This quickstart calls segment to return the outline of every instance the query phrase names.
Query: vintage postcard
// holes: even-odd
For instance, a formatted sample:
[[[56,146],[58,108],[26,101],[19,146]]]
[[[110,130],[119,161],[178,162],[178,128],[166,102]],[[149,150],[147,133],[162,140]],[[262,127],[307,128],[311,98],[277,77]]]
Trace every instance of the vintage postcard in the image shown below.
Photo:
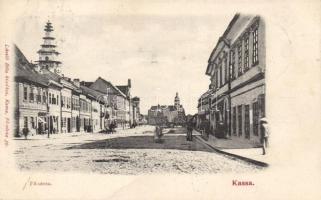
[[[220,199],[320,199],[321,173],[320,141],[321,99],[320,34],[321,4],[318,0],[300,1],[229,1],[218,0],[193,1],[125,0],[87,1],[65,0],[56,1],[22,0],[11,2],[2,0],[0,4],[1,76],[0,199]]]

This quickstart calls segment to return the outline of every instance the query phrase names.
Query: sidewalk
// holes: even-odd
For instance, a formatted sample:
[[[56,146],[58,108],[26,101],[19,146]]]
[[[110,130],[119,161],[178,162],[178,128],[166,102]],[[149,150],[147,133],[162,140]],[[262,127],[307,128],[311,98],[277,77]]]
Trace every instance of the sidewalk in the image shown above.
[[[48,134],[41,134],[29,135],[27,139],[30,140],[42,140],[55,139],[59,139],[69,137],[73,137],[89,135],[96,134],[104,136],[105,135],[113,135],[127,133],[133,133],[141,131],[143,132],[147,131],[144,129],[151,129],[146,126],[138,126],[135,128],[131,128],[133,129],[128,128],[122,129],[124,128],[116,128],[114,133],[110,134],[105,133],[93,132],[87,132],[81,131],[83,132],[78,132],[64,133],[50,134],[50,138],[48,138]],[[13,137],[14,140],[25,140],[24,136],[20,137]]]
[[[93,133],[83,132],[73,132],[71,133],[64,133],[50,134],[49,138],[48,139],[48,134],[42,134],[28,135],[27,139],[30,140],[41,140],[52,139],[56,139],[68,137],[73,137],[83,135],[91,134]],[[19,137],[13,137],[14,140],[25,140],[25,137],[23,136]]]
[[[194,130],[194,131],[193,135],[199,140],[207,145],[217,152],[232,156],[261,166],[268,166],[270,156],[268,155],[270,154],[262,155],[262,148],[258,147],[253,148],[252,145],[250,145],[244,142],[244,140],[239,140],[237,141],[229,139],[218,139],[213,136],[209,137],[208,141],[204,140],[198,132]]]

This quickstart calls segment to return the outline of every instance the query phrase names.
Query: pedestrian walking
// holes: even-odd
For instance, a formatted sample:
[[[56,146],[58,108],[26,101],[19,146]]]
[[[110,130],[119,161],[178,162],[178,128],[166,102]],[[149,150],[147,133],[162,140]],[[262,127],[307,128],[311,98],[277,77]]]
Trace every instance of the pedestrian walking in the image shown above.
[[[110,133],[113,134],[115,132],[116,124],[114,120],[112,120],[109,126]]]
[[[192,141],[192,137],[193,125],[191,121],[188,121],[187,124],[187,141]]]
[[[265,155],[267,150],[266,149],[268,146],[269,131],[268,127],[268,123],[266,118],[262,118],[260,121],[261,136],[260,141],[261,139],[262,150],[262,154]]]
[[[161,139],[163,135],[162,129],[164,129],[159,125],[158,124],[155,128],[154,142],[155,141],[157,143],[161,143],[162,141],[162,139]]]
[[[26,140],[29,133],[29,129],[26,127],[24,127],[22,131],[25,138]]]

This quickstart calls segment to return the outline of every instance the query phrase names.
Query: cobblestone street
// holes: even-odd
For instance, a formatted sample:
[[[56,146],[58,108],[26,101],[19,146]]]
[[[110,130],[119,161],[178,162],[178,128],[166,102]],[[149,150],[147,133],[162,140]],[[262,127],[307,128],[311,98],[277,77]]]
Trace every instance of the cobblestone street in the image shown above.
[[[16,139],[17,148],[15,155],[17,163],[17,167],[22,170],[45,171],[54,171],[91,172],[107,174],[132,174],[155,173],[191,173],[196,174],[226,172],[254,172],[260,170],[260,167],[223,155],[214,152],[195,138],[192,142],[186,141],[185,132],[185,128],[164,129],[163,143],[156,143],[153,141],[154,127],[150,126],[142,126],[134,129],[120,130],[113,134],[92,133],[70,134],[66,134],[54,135],[49,139],[44,136],[31,137],[27,140]]]

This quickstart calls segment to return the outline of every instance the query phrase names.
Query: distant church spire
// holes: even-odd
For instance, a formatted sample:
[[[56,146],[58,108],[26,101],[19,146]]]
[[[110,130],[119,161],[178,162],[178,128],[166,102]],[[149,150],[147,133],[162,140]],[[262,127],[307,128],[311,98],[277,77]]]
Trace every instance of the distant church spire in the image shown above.
[[[57,47],[54,42],[56,40],[55,39],[51,34],[52,31],[54,31],[52,24],[48,19],[48,22],[46,23],[44,31],[45,31],[45,35],[43,38],[43,44],[41,45],[41,49],[37,52],[39,55],[39,60],[35,62],[37,62],[39,63],[40,69],[46,68],[53,72],[58,73],[60,73],[60,70],[59,70],[61,62],[57,60],[58,56],[60,53],[55,50],[56,46]]]
[[[180,104],[180,99],[178,95],[178,92],[176,92],[176,95],[174,100],[174,104],[176,108],[179,108]]]

